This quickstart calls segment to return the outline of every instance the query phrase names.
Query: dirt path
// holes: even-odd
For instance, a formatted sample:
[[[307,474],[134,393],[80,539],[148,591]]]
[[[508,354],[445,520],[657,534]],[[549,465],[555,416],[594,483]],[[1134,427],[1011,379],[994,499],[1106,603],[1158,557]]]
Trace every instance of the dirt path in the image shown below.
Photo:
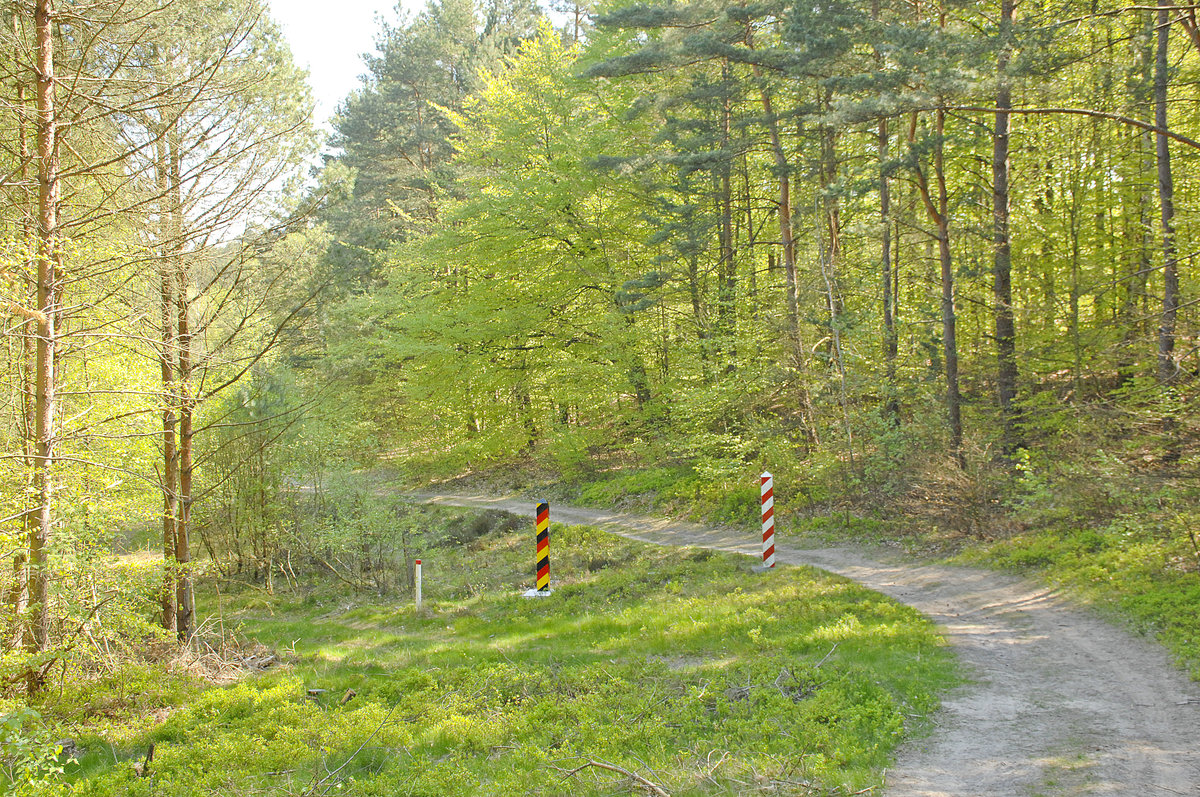
[[[933,734],[905,745],[887,779],[888,797],[1034,797],[1038,795],[1200,795],[1200,689],[1174,667],[1160,646],[1135,637],[1069,605],[1046,588],[992,572],[868,554],[848,548],[803,549],[777,537],[778,562],[812,565],[847,577],[920,610],[939,624],[971,674],[972,682],[946,697]],[[630,538],[662,545],[692,545],[752,555],[758,554],[754,540],[730,531],[628,514],[553,505],[552,521],[593,525]],[[421,495],[426,502],[531,513],[527,499]]]

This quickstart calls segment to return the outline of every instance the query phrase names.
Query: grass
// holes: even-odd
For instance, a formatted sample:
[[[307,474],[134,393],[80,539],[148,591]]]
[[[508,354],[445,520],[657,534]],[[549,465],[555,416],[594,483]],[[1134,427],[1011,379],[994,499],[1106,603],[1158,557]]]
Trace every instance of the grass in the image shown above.
[[[783,568],[766,575],[752,574],[747,560],[701,550],[653,548],[587,528],[552,527],[553,597],[531,600],[518,595],[528,585],[532,542],[527,532],[501,531],[424,551],[426,609],[418,615],[408,600],[345,596],[330,585],[304,593],[278,595],[267,604],[254,594],[202,595],[202,609],[289,656],[287,666],[219,688],[184,674],[132,669],[97,685],[68,686],[50,708],[87,752],[59,791],[80,795],[339,794],[376,795],[644,794],[647,787],[617,771],[591,767],[567,774],[591,760],[622,768],[674,795],[738,794],[762,790],[784,794],[846,794],[879,785],[897,741],[921,729],[942,691],[957,681],[952,657],[931,625],[916,612],[845,580],[805,568]],[[138,778],[131,765],[154,742],[153,776]]]
[[[591,506],[647,509],[685,515],[691,519],[722,523],[739,524],[758,513],[760,497],[757,481],[701,476],[689,465],[665,465],[656,467],[598,475],[586,482],[560,491],[561,497]]]
[[[912,553],[1028,575],[1057,586],[1137,633],[1155,637],[1170,650],[1194,680],[1200,680],[1200,555],[1192,539],[1200,540],[1200,518],[1185,509],[1196,501],[1153,490],[1119,474],[1107,479],[1065,479],[1061,484],[1035,479],[1008,513],[1023,530],[988,539],[962,533],[949,533],[933,524],[895,512],[875,518],[862,511],[802,515],[795,511],[786,489],[776,489],[776,516],[781,531],[829,543],[848,541],[862,545],[900,546]],[[754,523],[757,509],[742,490],[731,492],[724,504],[718,497],[721,485],[705,482],[686,464],[602,474],[595,481],[573,488],[571,498],[593,505],[612,506],[619,501],[642,510],[668,512],[714,522]],[[1176,503],[1183,511],[1163,511]]]

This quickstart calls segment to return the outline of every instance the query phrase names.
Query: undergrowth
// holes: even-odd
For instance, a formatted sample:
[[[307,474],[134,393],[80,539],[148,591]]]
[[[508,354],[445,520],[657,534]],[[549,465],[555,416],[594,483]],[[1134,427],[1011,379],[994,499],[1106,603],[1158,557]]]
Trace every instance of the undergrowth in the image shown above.
[[[1200,496],[1189,479],[1135,466],[1127,454],[1119,457],[1098,448],[1085,455],[1059,456],[1022,452],[1012,469],[976,458],[965,472],[935,467],[914,476],[902,500],[863,491],[853,500],[813,501],[816,488],[776,478],[775,505],[779,534],[811,537],[827,543],[883,544],[927,556],[1018,572],[1049,582],[1138,632],[1159,639],[1196,680],[1200,680],[1200,508]],[[757,523],[757,497],[750,467],[736,489],[702,478],[694,467],[678,464],[598,474],[592,481],[563,489],[563,497],[598,506],[623,506],[748,527]]]
[[[532,540],[527,528],[455,535],[458,541],[433,540],[423,553],[425,609],[418,614],[408,600],[348,596],[333,584],[304,583],[266,600],[259,592],[200,596],[202,611],[281,652],[287,665],[219,688],[185,675],[139,669],[93,684],[68,684],[48,709],[74,734],[82,754],[58,792],[79,795],[340,794],[378,795],[579,794],[645,793],[649,782],[672,794],[847,794],[878,786],[897,741],[920,728],[954,678],[952,658],[931,625],[914,611],[844,580],[805,568],[781,568],[767,575],[752,574],[744,559],[702,550],[657,549],[585,528],[552,528],[553,596],[526,600],[519,593],[530,584]],[[134,770],[152,743],[156,751],[145,777]]]
[[[690,464],[677,464],[601,474],[589,481],[559,488],[559,496],[585,505],[661,511],[717,523],[740,524],[755,516],[759,509],[760,494],[757,480],[701,473]]]

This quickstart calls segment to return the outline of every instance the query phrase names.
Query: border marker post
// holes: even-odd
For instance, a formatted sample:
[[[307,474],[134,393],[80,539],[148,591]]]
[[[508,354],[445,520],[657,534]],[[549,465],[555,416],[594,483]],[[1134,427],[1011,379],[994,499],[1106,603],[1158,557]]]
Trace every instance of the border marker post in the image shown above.
[[[763,568],[773,568],[775,564],[775,552],[774,535],[775,527],[773,505],[773,478],[770,472],[763,472],[760,477],[761,483],[762,550]]]
[[[550,588],[549,539],[549,504],[545,502],[538,502],[536,510],[536,591],[541,592],[548,592]]]
[[[416,558],[414,568],[415,605],[416,610],[419,612],[422,607],[422,560]]]
[[[536,504],[535,524],[536,534],[535,587],[525,592],[525,597],[546,597],[552,593],[550,585],[549,542],[549,502],[540,502]]]

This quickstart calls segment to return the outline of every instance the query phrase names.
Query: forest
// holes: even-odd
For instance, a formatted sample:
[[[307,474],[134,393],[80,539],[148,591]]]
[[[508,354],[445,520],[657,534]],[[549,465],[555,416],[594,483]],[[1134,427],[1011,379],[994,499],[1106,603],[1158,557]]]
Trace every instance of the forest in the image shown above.
[[[780,523],[870,535],[920,535],[930,547],[1017,541],[1012,563],[1051,563],[1063,551],[1149,550],[1151,578],[1180,578],[1199,596],[1200,341],[1192,270],[1200,237],[1200,22],[1195,5],[961,0],[557,0],[432,0],[363,32],[364,78],[340,106],[327,141],[314,125],[311,94],[263,0],[10,0],[0,38],[0,310],[6,359],[0,379],[0,690],[29,698],[110,672],[117,662],[187,647],[211,632],[196,593],[236,582],[266,591],[322,577],[355,592],[407,592],[421,532],[374,498],[378,483],[544,491],[580,502],[641,505],[731,524],[756,524],[759,472],[774,472]]]

